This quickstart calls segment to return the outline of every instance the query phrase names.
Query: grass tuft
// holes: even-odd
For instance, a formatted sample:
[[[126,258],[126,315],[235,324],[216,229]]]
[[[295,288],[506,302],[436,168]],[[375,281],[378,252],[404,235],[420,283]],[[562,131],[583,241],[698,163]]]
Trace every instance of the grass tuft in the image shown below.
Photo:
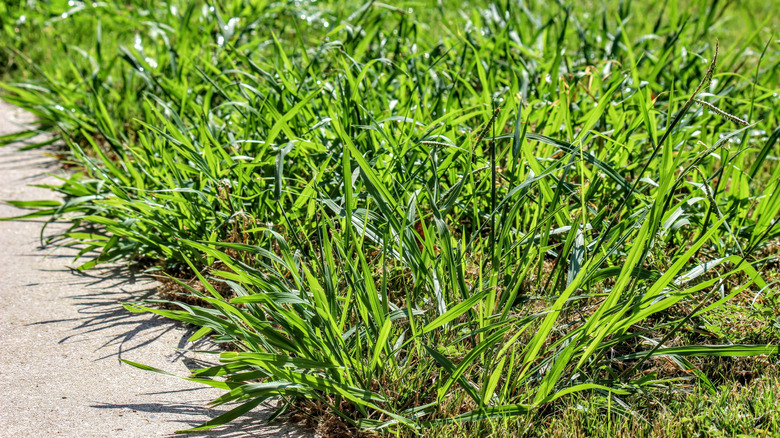
[[[777,242],[780,237],[780,171],[778,167],[780,50],[772,33],[777,16],[755,1],[723,4],[695,0],[657,5],[610,1],[600,5],[529,2],[358,3],[172,0],[111,2],[13,2],[0,5],[2,98],[33,112],[63,145],[57,152],[72,172],[50,188],[64,199],[14,204],[32,210],[27,216],[70,221],[61,243],[79,247],[79,270],[118,260],[139,261],[166,280],[159,299],[125,305],[130,312],[151,312],[200,327],[192,341],[208,335],[225,347],[218,362],[185,378],[225,390],[213,405],[232,404],[232,410],[190,432],[218,427],[270,400],[279,400],[274,418],[291,411],[314,419],[325,435],[608,435],[779,434],[769,401],[776,395],[777,319]],[[0,139],[2,145],[28,137],[33,131]]]

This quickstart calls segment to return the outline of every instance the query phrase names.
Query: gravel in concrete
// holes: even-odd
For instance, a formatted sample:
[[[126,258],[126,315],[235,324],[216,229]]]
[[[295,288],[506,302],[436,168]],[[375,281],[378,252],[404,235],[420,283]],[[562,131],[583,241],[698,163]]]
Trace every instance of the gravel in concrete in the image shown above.
[[[142,363],[181,375],[188,375],[188,370],[209,357],[181,353],[178,348],[188,348],[186,340],[191,333],[190,329],[150,314],[136,314],[125,311],[119,303],[153,296],[155,282],[131,275],[118,266],[76,275],[69,267],[74,252],[62,249],[41,248],[39,238],[42,222],[0,222],[0,400],[0,436],[9,437],[140,437],[169,436],[175,431],[199,425],[225,411],[207,409],[206,404],[223,392],[186,381],[139,370],[120,362],[120,358]],[[18,146],[0,148],[0,200],[52,199],[53,192],[29,186],[56,181],[48,173],[61,173],[58,164],[38,151],[17,152]],[[311,433],[291,425],[269,425],[263,420],[272,410],[268,406],[239,419],[231,427],[205,434],[209,436],[238,437],[247,436],[305,436]],[[0,102],[0,135],[21,130],[21,126],[32,121],[30,114]],[[25,211],[0,203],[0,217],[15,216]],[[53,225],[47,233],[63,229],[61,225]]]

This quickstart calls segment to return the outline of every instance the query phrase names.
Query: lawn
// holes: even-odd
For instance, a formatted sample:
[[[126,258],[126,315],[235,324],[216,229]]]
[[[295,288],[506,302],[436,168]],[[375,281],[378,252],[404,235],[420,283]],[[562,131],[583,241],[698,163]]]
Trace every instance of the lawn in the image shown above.
[[[780,43],[775,1],[557,2],[549,1],[331,1],[193,0],[63,1],[13,0],[0,4],[0,97],[38,115],[40,127],[0,139],[2,145],[30,138],[40,130],[54,132],[54,140],[26,146],[55,154],[70,173],[50,189],[65,199],[18,203],[34,217],[71,223],[60,243],[81,248],[75,262],[80,270],[115,261],[136,264],[163,281],[158,299],[124,304],[129,312],[152,312],[199,327],[191,341],[208,336],[224,347],[212,366],[183,377],[225,390],[213,405],[229,403],[233,410],[191,431],[217,427],[270,400],[278,400],[278,416],[306,418],[324,435],[451,436],[780,436],[778,349],[780,338],[780,166]]]

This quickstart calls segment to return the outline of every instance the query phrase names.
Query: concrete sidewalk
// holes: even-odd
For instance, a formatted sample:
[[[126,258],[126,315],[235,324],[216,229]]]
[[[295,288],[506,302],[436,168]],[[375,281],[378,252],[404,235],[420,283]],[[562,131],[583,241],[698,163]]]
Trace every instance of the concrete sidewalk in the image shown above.
[[[125,311],[119,303],[153,296],[155,284],[152,280],[132,275],[120,267],[98,269],[84,274],[74,274],[68,267],[75,251],[40,247],[39,237],[42,222],[0,222],[0,389],[0,437],[39,437],[60,436],[83,437],[138,437],[169,436],[175,431],[195,426],[226,411],[207,409],[206,404],[223,392],[182,380],[136,369],[120,362],[120,358],[142,363],[185,376],[203,360],[212,359],[210,355],[183,354],[176,348],[190,348],[186,341],[192,331],[182,325],[148,314],[136,314]],[[18,146],[0,147],[0,200],[23,200],[52,199],[55,193],[28,185],[57,182],[45,173],[62,173],[57,162],[38,151],[18,152]],[[267,425],[263,419],[273,410],[265,407],[238,419],[233,426],[204,435],[231,437],[254,436],[307,436],[294,426]],[[33,120],[31,115],[0,101],[0,135],[18,131]],[[19,215],[26,212],[2,203],[0,217]],[[50,225],[47,235],[64,229],[62,225]]]

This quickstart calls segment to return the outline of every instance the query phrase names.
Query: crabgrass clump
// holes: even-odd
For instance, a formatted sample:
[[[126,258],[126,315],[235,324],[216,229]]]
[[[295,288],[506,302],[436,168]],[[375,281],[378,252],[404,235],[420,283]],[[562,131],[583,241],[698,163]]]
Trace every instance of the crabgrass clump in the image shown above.
[[[780,236],[780,171],[777,166],[778,114],[778,43],[769,38],[771,15],[750,34],[741,33],[734,20],[754,20],[749,7],[692,2],[647,13],[628,1],[593,9],[540,2],[440,2],[436,5],[321,2],[172,1],[165,3],[131,2],[5,5],[8,15],[22,26],[2,25],[10,35],[4,98],[32,111],[63,140],[75,172],[52,189],[64,194],[63,202],[26,203],[31,216],[72,221],[66,236],[88,259],[80,269],[119,259],[155,259],[183,291],[172,299],[125,304],[129,311],[156,313],[201,327],[191,340],[209,335],[231,349],[218,355],[219,365],[196,370],[190,379],[226,390],[213,404],[238,403],[232,410],[194,430],[219,426],[274,397],[280,400],[277,416],[292,409],[323,419],[333,433],[368,431],[390,434],[536,432],[531,423],[554,427],[575,400],[594,404],[589,411],[632,417],[650,396],[692,387],[711,398],[723,393],[715,360],[777,355],[775,337],[744,345],[727,330],[713,330],[734,300],[754,306],[756,320],[771,319],[777,258],[770,249]],[[65,30],[79,33],[74,41],[61,38]]]

